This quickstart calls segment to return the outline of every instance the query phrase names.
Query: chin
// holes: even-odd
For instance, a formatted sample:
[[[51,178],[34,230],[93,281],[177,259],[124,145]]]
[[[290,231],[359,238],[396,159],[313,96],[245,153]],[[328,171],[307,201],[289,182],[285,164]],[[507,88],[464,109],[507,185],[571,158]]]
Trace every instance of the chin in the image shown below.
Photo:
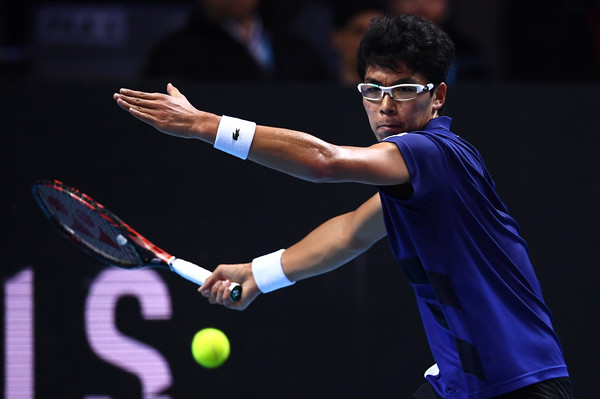
[[[394,129],[388,128],[382,128],[384,129],[379,129],[375,134],[379,141],[381,141],[386,138],[392,136],[403,133],[407,133],[405,129],[395,128]]]

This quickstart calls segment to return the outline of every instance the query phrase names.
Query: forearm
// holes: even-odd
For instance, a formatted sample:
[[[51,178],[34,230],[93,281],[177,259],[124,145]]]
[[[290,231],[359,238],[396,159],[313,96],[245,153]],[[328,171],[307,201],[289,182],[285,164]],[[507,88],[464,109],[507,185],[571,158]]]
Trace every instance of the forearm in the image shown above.
[[[200,123],[194,124],[199,127],[196,137],[234,155],[247,159],[259,164],[304,180],[316,182],[335,180],[336,172],[335,164],[343,151],[343,147],[339,147],[326,142],[312,135],[303,132],[274,127],[249,125],[250,122],[228,117],[218,117],[212,114],[199,114]],[[245,146],[241,140],[248,140],[246,148],[239,149]],[[237,139],[232,139],[230,135],[238,135]],[[247,139],[249,135],[253,135],[251,139]]]
[[[324,141],[312,135],[303,132],[267,126],[257,126],[257,131],[249,153],[248,159],[259,164],[304,180],[316,182],[327,180],[334,173],[333,166],[340,152],[340,148]]]
[[[368,147],[338,146],[327,142],[307,133],[274,127],[258,126],[252,122],[223,116],[220,120],[216,134],[215,147],[243,159],[248,159],[267,167],[307,181],[316,182],[354,182],[377,185],[401,184],[408,181],[408,171],[401,154],[394,143],[378,143]],[[209,139],[214,135],[210,132]],[[391,164],[398,166],[391,168]]]
[[[304,279],[331,271],[345,264],[369,248],[372,243],[353,244],[344,237],[344,226],[347,222],[348,215],[341,215],[326,222],[313,231],[300,241],[287,249],[282,256],[282,268],[289,280],[296,281]]]
[[[282,256],[282,268],[289,280],[296,281],[328,272],[350,261],[368,249],[376,242],[386,235],[385,225],[382,217],[379,196],[375,195],[354,211],[339,216],[329,220],[318,227],[297,243],[287,249]]]

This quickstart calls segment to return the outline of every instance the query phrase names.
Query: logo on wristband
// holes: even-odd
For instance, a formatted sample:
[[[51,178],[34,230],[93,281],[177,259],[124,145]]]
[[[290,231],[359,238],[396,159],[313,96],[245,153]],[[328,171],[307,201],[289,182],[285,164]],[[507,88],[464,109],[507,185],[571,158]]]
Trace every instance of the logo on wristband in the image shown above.
[[[240,129],[236,129],[234,133],[232,134],[233,140],[237,141],[240,135]]]

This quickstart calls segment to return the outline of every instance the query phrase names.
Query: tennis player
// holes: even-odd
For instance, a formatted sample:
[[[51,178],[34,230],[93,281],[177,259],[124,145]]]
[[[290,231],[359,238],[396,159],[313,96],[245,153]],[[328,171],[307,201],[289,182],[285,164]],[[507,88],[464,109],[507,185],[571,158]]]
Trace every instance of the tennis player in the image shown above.
[[[365,148],[332,145],[306,133],[258,125],[252,122],[203,112],[194,108],[174,86],[167,85],[167,94],[142,92],[123,89],[114,96],[119,105],[137,118],[168,134],[203,140],[228,153],[305,180],[317,182],[356,182],[376,186],[379,192],[355,210],[326,221],[293,246],[257,258],[249,263],[219,266],[199,290],[211,302],[235,309],[244,309],[260,294],[291,285],[296,281],[324,273],[341,266],[365,251],[380,239],[387,236],[393,253],[403,267],[414,289],[428,339],[436,364],[426,371],[426,382],[412,398],[573,398],[573,391],[559,340],[553,328],[551,314],[544,302],[539,284],[529,259],[527,245],[519,233],[519,228],[496,193],[494,184],[477,150],[451,131],[451,118],[441,115],[447,93],[446,77],[454,57],[454,45],[444,32],[428,21],[408,16],[385,16],[373,20],[361,43],[358,56],[358,71],[363,83],[358,86],[367,116],[378,143]],[[239,304],[230,301],[227,288],[231,280],[242,283],[244,295]]]

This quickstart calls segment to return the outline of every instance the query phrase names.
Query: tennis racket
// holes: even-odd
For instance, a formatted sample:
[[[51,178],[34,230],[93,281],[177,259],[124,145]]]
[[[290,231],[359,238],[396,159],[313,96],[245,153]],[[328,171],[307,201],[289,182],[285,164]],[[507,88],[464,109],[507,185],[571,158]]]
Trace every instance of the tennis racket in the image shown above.
[[[194,264],[171,255],[153,244],[125,223],[102,205],[87,195],[74,188],[70,187],[59,181],[41,181],[32,186],[33,195],[39,206],[50,221],[64,236],[86,252],[105,263],[125,269],[136,269],[144,267],[157,267],[171,270],[186,279],[200,285],[211,275],[210,271]],[[233,301],[239,301],[242,294],[242,287],[236,283],[232,283],[229,287],[231,291],[230,296]]]

